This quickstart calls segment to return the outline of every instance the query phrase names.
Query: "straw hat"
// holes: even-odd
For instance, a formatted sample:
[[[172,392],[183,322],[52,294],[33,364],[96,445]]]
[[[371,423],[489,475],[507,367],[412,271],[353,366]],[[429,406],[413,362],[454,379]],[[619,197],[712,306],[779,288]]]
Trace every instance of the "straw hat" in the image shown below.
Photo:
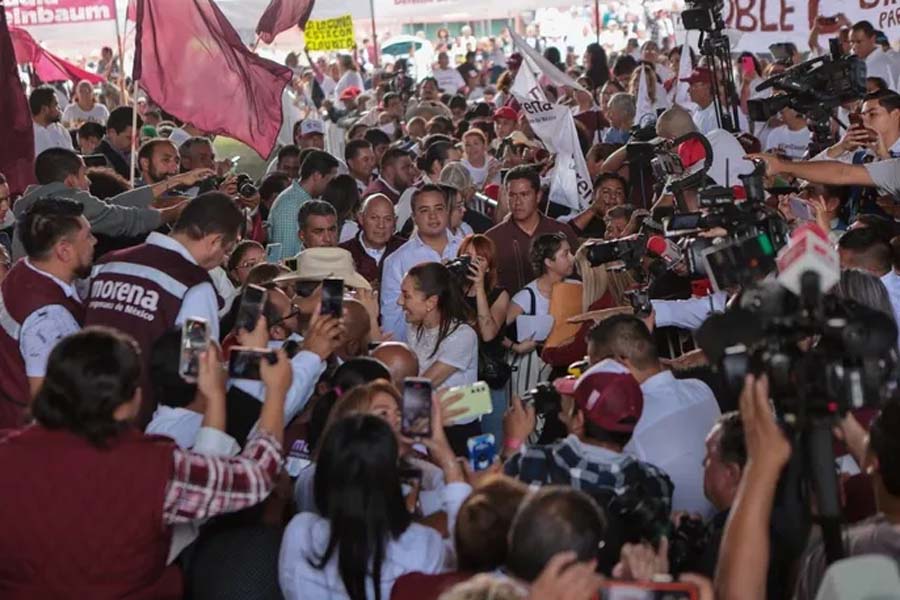
[[[346,287],[371,290],[371,285],[365,278],[356,271],[351,253],[341,248],[333,247],[306,249],[297,255],[297,268],[295,272],[277,277],[273,282],[321,281],[327,278],[334,278],[343,279]]]

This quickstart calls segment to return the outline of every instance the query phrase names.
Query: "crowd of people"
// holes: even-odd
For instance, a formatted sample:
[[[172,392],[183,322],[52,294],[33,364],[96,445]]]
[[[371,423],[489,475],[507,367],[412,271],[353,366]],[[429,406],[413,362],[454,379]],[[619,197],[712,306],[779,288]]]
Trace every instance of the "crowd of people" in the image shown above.
[[[6,483],[0,496],[0,597],[28,598],[551,599],[617,598],[615,587],[683,586],[698,598],[839,598],[834,581],[857,574],[856,587],[895,598],[900,583],[900,396],[897,391],[897,325],[900,313],[900,104],[900,64],[870,23],[841,20],[833,31],[815,26],[810,53],[832,35],[868,66],[867,93],[837,109],[832,145],[812,153],[806,119],[789,106],[764,123],[748,118],[759,82],[803,59],[798,49],[774,61],[748,53],[733,57],[736,87],[730,95],[707,58],[673,46],[665,30],[640,44],[590,44],[581,57],[543,48],[544,57],[576,84],[561,87],[545,74],[538,79],[550,102],[571,107],[594,193],[581,211],[551,201],[555,158],[534,131],[511,86],[527,58],[500,45],[453,53],[454,41],[440,39],[429,77],[413,77],[402,59],[383,70],[347,54],[337,64],[288,56],[298,75],[285,100],[285,137],[256,180],[216,155],[213,136],[169,115],[148,98],[108,110],[87,81],[76,85],[70,102],[49,85],[31,89],[37,183],[14,197],[0,173],[0,472]],[[695,342],[704,323],[741,303],[750,282],[713,290],[671,239],[659,249],[645,238],[679,213],[713,213],[700,189],[740,187],[753,165],[743,155],[752,154],[765,171],[764,211],[790,231],[812,229],[836,248],[841,270],[826,298],[879,318],[892,339],[873,361],[886,372],[874,401],[830,414],[847,558],[876,554],[889,560],[836,572],[818,529],[787,517],[785,505],[823,502],[814,497],[786,498],[780,475],[799,453],[784,385],[757,368],[735,387],[716,358]],[[672,190],[633,150],[648,128],[667,143],[703,134],[714,154],[706,177]],[[411,430],[412,385],[427,386],[426,431]],[[783,331],[800,353],[825,352],[826,339]],[[597,248],[633,248],[640,239],[639,260],[597,260]],[[687,167],[705,157],[689,140],[671,150]],[[848,408],[850,392],[834,385],[820,403]],[[719,106],[735,106],[739,117],[730,131],[721,127]],[[473,416],[469,400],[481,390],[489,396],[486,409]],[[256,356],[256,373],[246,371],[245,357]]]

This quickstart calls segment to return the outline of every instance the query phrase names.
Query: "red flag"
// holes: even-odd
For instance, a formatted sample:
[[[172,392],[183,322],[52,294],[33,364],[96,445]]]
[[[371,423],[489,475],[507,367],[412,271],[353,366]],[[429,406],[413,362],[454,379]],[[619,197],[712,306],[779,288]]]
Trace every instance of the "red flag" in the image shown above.
[[[271,0],[260,19],[255,31],[264,43],[270,44],[278,34],[295,26],[304,27],[310,16],[315,0]]]
[[[32,120],[27,98],[18,73],[12,40],[7,26],[5,10],[0,9],[0,131],[7,143],[0,143],[0,171],[7,177],[12,196],[23,193],[27,186],[35,181],[33,170],[34,156],[34,137]]]
[[[218,7],[210,0],[138,0],[134,68],[134,79],[140,83],[140,88],[166,111],[206,132],[233,137],[245,143],[263,157],[271,152],[282,124],[282,92],[293,76],[290,69],[255,55],[242,42],[239,36]]]
[[[30,63],[35,73],[42,82],[70,81],[76,83],[84,79],[96,85],[105,81],[103,76],[85,70],[49,52],[41,47],[28,32],[22,29],[12,28],[10,32],[17,61],[21,64]]]

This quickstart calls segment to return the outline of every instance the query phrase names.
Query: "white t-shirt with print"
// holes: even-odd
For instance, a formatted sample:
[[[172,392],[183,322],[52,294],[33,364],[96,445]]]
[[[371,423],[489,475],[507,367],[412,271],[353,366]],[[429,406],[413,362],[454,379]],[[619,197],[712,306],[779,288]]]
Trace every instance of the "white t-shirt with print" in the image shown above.
[[[776,152],[781,153],[793,159],[799,159],[803,157],[807,150],[811,140],[811,136],[810,132],[806,127],[795,131],[789,129],[785,124],[771,130],[766,139],[764,150],[767,152]]]

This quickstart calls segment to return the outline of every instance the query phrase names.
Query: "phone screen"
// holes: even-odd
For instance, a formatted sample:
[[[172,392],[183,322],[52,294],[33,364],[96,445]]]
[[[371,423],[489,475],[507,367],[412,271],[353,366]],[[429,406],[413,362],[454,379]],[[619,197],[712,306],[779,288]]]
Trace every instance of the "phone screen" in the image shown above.
[[[262,313],[266,298],[266,289],[249,283],[246,287],[241,297],[241,301],[235,323],[235,329],[243,329],[249,332],[254,330],[259,319]]]
[[[678,213],[672,215],[668,225],[668,230],[673,231],[692,229],[698,228],[701,221],[701,213],[685,213],[677,214]]]
[[[229,377],[235,379],[261,380],[260,367],[260,363],[263,359],[271,361],[274,357],[274,353],[270,351],[260,349],[241,347],[233,347],[230,352],[229,357]]]
[[[189,318],[183,323],[181,342],[181,352],[179,364],[179,373],[186,381],[195,382],[199,374],[199,367],[200,353],[206,350],[209,344],[209,333],[207,320],[200,318]]]
[[[282,260],[282,243],[273,243],[266,246],[266,252],[267,262],[272,263],[276,263]]]
[[[339,318],[342,316],[343,306],[344,284],[343,279],[324,279],[322,286],[322,290],[320,315],[330,315]]]
[[[808,204],[801,198],[797,196],[791,196],[789,200],[791,211],[797,219],[804,221],[815,221],[815,215],[809,204]]]
[[[408,437],[428,437],[432,434],[431,411],[431,404],[432,388],[430,380],[419,378],[406,378],[404,384],[402,403],[402,414],[401,433]]]

